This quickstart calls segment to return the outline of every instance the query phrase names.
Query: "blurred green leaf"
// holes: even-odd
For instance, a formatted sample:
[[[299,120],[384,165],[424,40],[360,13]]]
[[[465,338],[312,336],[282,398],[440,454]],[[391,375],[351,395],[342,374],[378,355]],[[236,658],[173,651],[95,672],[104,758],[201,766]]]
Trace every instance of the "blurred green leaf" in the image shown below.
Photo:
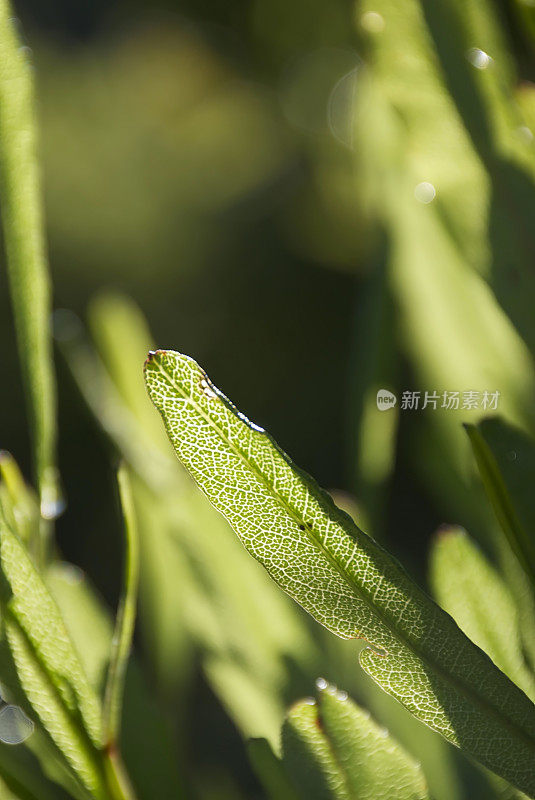
[[[7,781],[0,779],[0,800],[38,800],[38,796],[28,791],[24,785],[19,785],[17,781],[13,779]]]
[[[181,769],[175,723],[169,712],[176,710],[158,702],[158,692],[153,681],[148,681],[136,660],[131,658],[127,670],[123,711],[123,723],[121,727],[121,751],[136,791],[136,796],[141,800],[152,800],[156,797],[161,798],[181,798],[187,796]]]
[[[12,747],[4,746],[0,751],[0,776],[5,785],[13,792],[15,797],[25,800],[66,800],[70,797],[78,795],[67,794],[58,784],[51,783],[43,771],[36,757],[26,746]],[[46,758],[51,759],[51,752],[46,752]],[[33,737],[27,742],[33,746],[35,743],[31,741]]]
[[[171,473],[175,465],[170,453],[169,445],[158,416],[148,398],[139,368],[139,358],[145,356],[148,347],[153,340],[144,315],[134,301],[123,295],[107,293],[99,295],[91,301],[88,311],[88,319],[93,340],[107,372],[110,376],[124,406],[128,408],[134,418],[146,433],[148,439],[163,453],[169,453],[167,468]],[[124,348],[126,342],[128,349],[128,357],[124,358]]]
[[[122,703],[126,670],[134,632],[139,576],[139,547],[137,525],[130,481],[126,467],[122,465],[118,473],[118,480],[125,531],[125,559],[123,592],[120,599],[112,645],[104,703],[103,716],[104,741],[110,746],[117,742],[120,729]]]
[[[397,250],[402,242],[396,240],[407,220],[400,207],[406,201],[408,210],[422,202],[412,193],[423,181],[432,184],[435,193],[423,207],[429,217],[435,215],[468,271],[475,270],[490,283],[500,304],[531,348],[535,343],[535,329],[529,300],[535,288],[531,267],[535,245],[529,214],[535,198],[535,156],[521,107],[513,98],[517,79],[509,40],[499,7],[486,0],[466,4],[457,0],[444,0],[431,4],[410,0],[401,6],[390,0],[366,0],[359,6],[359,17],[369,53],[371,70],[377,95],[373,102],[377,111],[383,103],[395,114],[390,123],[398,127],[397,137],[390,140],[386,150],[393,170],[389,180],[385,173],[386,163],[377,163],[381,150],[385,151],[386,125],[375,119],[382,136],[369,137],[366,124],[360,127],[367,140],[364,159],[372,149],[375,153],[373,168],[379,180],[376,199],[383,202],[378,214],[388,218],[388,229]],[[417,249],[439,254],[441,243],[437,240],[406,242]],[[381,31],[368,30],[365,19],[370,12],[380,15]],[[432,307],[442,311],[440,302]]]
[[[495,664],[517,684],[531,699],[535,700],[535,680],[526,665],[523,655],[517,610],[507,587],[496,571],[462,529],[456,528],[446,528],[439,531],[435,540],[431,558],[430,576],[434,594],[438,602],[455,620],[468,637],[491,657]]]
[[[459,422],[476,422],[482,411],[461,408],[457,411],[441,407],[443,391],[500,391],[500,413],[525,430],[534,429],[533,396],[535,385],[532,356],[511,321],[517,319],[511,310],[512,303],[524,304],[524,334],[529,341],[531,291],[513,274],[518,260],[530,271],[532,261],[522,228],[532,201],[528,166],[517,192],[511,191],[519,166],[534,156],[518,134],[524,122],[513,99],[514,70],[504,42],[505,31],[492,4],[479,1],[468,4],[445,0],[431,4],[413,0],[363,0],[356,11],[368,68],[360,76],[355,115],[355,155],[362,177],[358,187],[385,233],[390,290],[395,308],[395,328],[400,348],[409,360],[412,383],[399,388],[421,391],[419,412],[401,414],[401,429],[410,431],[410,459],[444,516],[460,520],[477,536],[489,535],[488,517],[474,496],[472,456]],[[504,274],[509,287],[509,303],[488,287],[495,284],[494,273]],[[470,60],[478,48],[492,57],[487,69],[480,70]],[[438,408],[422,409],[425,391],[439,393]],[[519,202],[525,207],[521,215],[514,210]],[[498,115],[496,106],[509,108]]]
[[[156,486],[162,482],[169,482],[174,466],[170,458],[159,449],[151,439],[145,425],[139,425],[129,408],[122,400],[116,385],[104,368],[97,355],[80,336],[70,337],[59,329],[58,334],[59,346],[66,359],[77,384],[92,412],[124,457],[150,486]]]
[[[482,419],[477,428],[480,435],[484,440],[495,461],[508,494],[521,524],[533,547],[535,524],[535,506],[532,495],[533,485],[532,481],[535,468],[535,442],[532,437],[498,417]]]
[[[535,592],[530,569],[526,569],[526,561],[533,549],[533,532],[535,528],[535,514],[532,499],[532,477],[535,466],[535,450],[532,439],[521,431],[496,418],[482,421],[477,428],[468,430],[476,459],[481,466],[481,476],[488,498],[504,535],[498,539],[498,554],[511,591],[518,607],[524,647],[535,670]],[[525,556],[519,559],[517,554],[524,544]],[[515,546],[517,533],[521,538]]]
[[[254,770],[268,796],[269,800],[298,800],[299,796],[292,784],[289,777],[285,771],[281,761],[275,754],[266,739],[250,739],[247,744],[247,751]]]
[[[473,425],[465,425],[471,443],[486,493],[513,553],[530,579],[531,584],[535,587],[535,541],[528,532],[519,518],[501,473],[500,467],[480,428]]]
[[[377,398],[379,390],[396,390],[399,379],[395,348],[395,331],[390,319],[395,312],[388,283],[388,272],[382,262],[373,269],[364,286],[358,307],[355,339],[356,343],[366,340],[368,347],[355,349],[352,378],[355,401],[355,417],[358,423],[358,429],[354,437],[356,443],[356,474],[355,491],[360,503],[364,506],[374,538],[380,539],[384,526],[388,504],[386,500],[388,485],[394,469],[399,418],[399,405],[386,409],[379,408]]]
[[[479,157],[488,175],[487,240],[488,253],[482,265],[482,273],[491,286],[503,308],[532,351],[535,347],[535,329],[530,299],[535,289],[532,263],[535,252],[535,238],[531,221],[531,209],[535,200],[535,154],[531,143],[532,135],[526,128],[527,121],[514,97],[518,77],[503,11],[499,6],[487,0],[467,4],[454,0],[425,7],[426,21],[448,89],[469,135],[477,148]]]
[[[282,732],[283,752],[283,763],[299,791],[300,796],[312,800],[330,798],[369,800],[423,800],[428,797],[425,780],[419,766],[387,732],[370,719],[370,715],[348,699],[346,693],[338,693],[334,687],[328,685],[319,690],[317,703],[312,700],[299,701],[289,712]]]
[[[55,459],[56,437],[55,392],[49,324],[50,308],[50,292],[40,191],[40,178],[36,155],[36,135],[33,105],[32,71],[26,50],[20,46],[7,0],[0,1],[0,192],[2,203],[2,218],[21,367],[25,384],[32,431],[36,474],[40,493],[41,513],[46,519],[56,516],[61,506],[61,501]]]
[[[0,520],[0,535],[1,603],[3,622],[4,643],[9,649],[18,685],[7,685],[27,713],[37,715],[40,722],[62,754],[68,768],[95,798],[106,798],[99,751],[101,732],[100,705],[97,697],[88,683],[57,606],[35,568],[23,545],[2,516]]]
[[[228,519],[249,551],[265,567],[277,583],[327,628],[342,638],[365,638],[370,646],[359,655],[363,668],[386,690],[408,707],[413,714],[521,789],[535,792],[532,764],[535,747],[535,709],[530,702],[414,583],[394,560],[355,526],[310,477],[297,470],[264,430],[249,422],[211,382],[194,360],[172,351],[151,352],[145,366],[145,377],[150,396],[161,414],[176,452],[216,508]],[[512,759],[504,753],[503,740],[510,742],[515,754]]]

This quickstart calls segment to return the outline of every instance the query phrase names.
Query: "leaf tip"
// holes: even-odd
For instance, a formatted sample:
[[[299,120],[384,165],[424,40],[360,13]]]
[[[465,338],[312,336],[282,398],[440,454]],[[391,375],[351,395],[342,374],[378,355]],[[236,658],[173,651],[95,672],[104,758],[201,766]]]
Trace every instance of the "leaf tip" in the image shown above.
[[[436,540],[441,540],[447,538],[457,537],[461,536],[463,537],[467,535],[466,530],[460,526],[448,523],[444,523],[437,528],[434,535]]]
[[[154,363],[159,361],[163,355],[165,355],[168,351],[161,349],[154,350],[149,350],[143,366],[143,371],[146,372],[149,367]]]
[[[147,366],[153,359],[159,351],[155,350],[149,350],[148,353],[147,357],[144,363],[144,366]]]

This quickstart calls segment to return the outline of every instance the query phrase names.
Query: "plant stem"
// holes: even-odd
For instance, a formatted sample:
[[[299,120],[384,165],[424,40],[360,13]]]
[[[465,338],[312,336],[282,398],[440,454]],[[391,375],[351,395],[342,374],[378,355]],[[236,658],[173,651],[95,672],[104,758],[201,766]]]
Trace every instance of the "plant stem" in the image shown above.
[[[118,481],[124,521],[125,539],[125,557],[123,590],[118,609],[106,686],[104,702],[103,717],[104,741],[112,746],[119,739],[124,683],[135,623],[139,570],[139,550],[136,518],[128,472],[123,464],[118,471]]]
[[[106,779],[110,795],[110,800],[136,800],[136,796],[121,758],[118,748],[114,745],[109,745],[104,752],[104,763]]]

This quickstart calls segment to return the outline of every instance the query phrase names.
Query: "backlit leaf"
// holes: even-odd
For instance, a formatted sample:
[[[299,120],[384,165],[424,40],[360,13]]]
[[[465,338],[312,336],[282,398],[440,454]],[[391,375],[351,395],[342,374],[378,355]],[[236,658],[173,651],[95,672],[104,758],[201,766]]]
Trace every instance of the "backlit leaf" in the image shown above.
[[[152,341],[139,308],[126,298],[115,295],[100,298],[91,304],[90,327],[99,330],[100,359],[79,339],[63,340],[62,346],[79,387],[98,420],[130,467],[134,500],[138,517],[142,566],[139,611],[140,633],[159,686],[178,708],[185,694],[193,647],[197,648],[207,680],[243,735],[267,738],[276,749],[288,698],[300,696],[320,669],[319,652],[310,633],[310,620],[272,582],[257,562],[251,559],[223,518],[213,509],[175,458],[158,414],[148,397],[139,365]],[[232,571],[220,570],[221,563],[233,563]],[[158,433],[154,438],[154,422]]]
[[[368,713],[349,700],[346,693],[338,693],[334,687],[326,685],[319,690],[317,703],[311,700],[300,701],[290,710],[282,732],[283,761],[302,797],[312,800],[335,798],[342,800],[392,800],[423,800],[428,797],[425,781],[419,767],[395,740],[372,720]]]
[[[3,664],[3,671],[11,663],[10,674],[4,675],[8,688],[29,716],[37,716],[40,727],[46,732],[63,757],[65,768],[77,777],[82,786],[97,798],[106,797],[100,761],[100,705],[97,697],[91,688],[72,644],[57,606],[22,543],[12,531],[2,514],[0,518],[0,606],[2,613],[3,647],[10,655],[10,661]]]
[[[431,561],[431,582],[435,596],[442,607],[451,614],[466,635],[489,655],[497,666],[515,682],[533,700],[535,696],[535,681],[524,661],[519,628],[518,613],[511,595],[504,581],[462,529],[449,528],[439,531],[434,544]]]
[[[149,395],[163,417],[167,432],[179,457],[216,508],[225,515],[251,554],[260,561],[279,585],[332,632],[345,639],[364,638],[370,645],[359,656],[363,668],[383,687],[423,721],[524,791],[535,792],[535,707],[458,628],[455,623],[418,588],[395,560],[359,529],[308,476],[298,470],[264,430],[247,420],[210,381],[193,359],[172,351],[151,352],[144,368]]]

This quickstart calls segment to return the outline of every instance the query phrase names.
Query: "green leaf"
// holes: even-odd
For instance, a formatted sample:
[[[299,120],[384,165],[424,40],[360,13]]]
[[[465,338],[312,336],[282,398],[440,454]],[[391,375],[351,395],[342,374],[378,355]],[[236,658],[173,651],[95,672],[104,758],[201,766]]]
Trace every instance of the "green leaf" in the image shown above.
[[[257,738],[247,741],[247,750],[250,762],[267,795],[270,800],[298,800],[299,796],[285,771],[281,761],[274,753],[266,739]]]
[[[216,508],[225,515],[251,554],[260,561],[279,585],[327,628],[342,638],[365,638],[370,645],[359,656],[363,668],[386,690],[403,703],[418,718],[526,792],[535,792],[535,775],[532,768],[535,751],[535,707],[458,628],[455,623],[414,584],[398,563],[360,530],[307,475],[298,470],[265,431],[247,420],[210,381],[202,369],[191,358],[172,351],[151,352],[145,366],[145,378],[150,396],[163,417],[167,432],[179,457]]]
[[[520,128],[525,125],[513,96],[511,60],[503,48],[507,27],[495,17],[496,4],[482,0],[468,4],[458,0],[434,3],[417,0],[362,0],[358,10],[361,32],[365,37],[366,69],[360,74],[355,111],[355,156],[362,175],[359,186],[385,234],[390,288],[394,299],[394,324],[399,348],[409,360],[415,383],[407,388],[422,392],[419,411],[400,415],[411,443],[409,457],[445,519],[460,519],[477,538],[490,535],[489,521],[475,495],[471,477],[472,456],[460,423],[479,419],[479,410],[460,409],[422,409],[425,391],[500,391],[499,412],[526,429],[533,426],[534,369],[532,355],[505,312],[519,302],[525,309],[523,330],[534,325],[526,279],[532,283],[533,235],[520,230],[532,207],[532,190],[513,164],[505,163],[518,148]],[[472,48],[481,48],[493,58],[487,70],[477,70],[467,57]],[[423,182],[431,182],[437,194],[429,203],[419,202],[414,191]],[[495,113],[496,91],[507,104],[506,122]],[[491,291],[486,279],[495,286],[501,281],[510,298],[503,303],[501,291]],[[371,30],[368,18],[379,19],[381,30]],[[533,146],[522,147],[533,161]],[[519,177],[518,192],[509,190]],[[499,130],[500,147],[492,140]]]
[[[139,360],[144,357],[153,339],[142,311],[130,298],[121,295],[107,293],[96,297],[91,301],[88,311],[88,319],[93,339],[106,371],[112,378],[114,386],[123,404],[146,432],[148,440],[165,454],[169,454],[169,446],[158,416],[148,398],[139,372]],[[125,342],[128,342],[128,357],[125,357]],[[170,472],[172,467],[168,465]]]
[[[388,505],[385,500],[395,461],[397,432],[399,420],[399,406],[389,408],[386,413],[377,406],[377,394],[380,389],[394,389],[398,378],[396,346],[397,338],[394,328],[390,323],[394,310],[388,283],[388,272],[382,262],[373,269],[363,288],[356,315],[358,323],[354,341],[361,342],[365,336],[368,347],[356,347],[352,375],[352,382],[355,410],[355,417],[358,421],[358,429],[352,437],[356,444],[356,471],[355,492],[366,512],[374,537],[380,540]]]
[[[16,786],[19,795],[47,799],[65,796],[57,783],[68,789],[71,796],[86,797],[75,778],[58,756],[57,747],[38,728],[25,743],[26,747],[0,748],[0,774],[8,786]],[[39,506],[37,497],[25,483],[14,459],[5,451],[0,456],[0,473],[3,481],[0,487],[1,506],[10,526],[19,536],[37,560],[39,553]],[[66,606],[67,614],[72,616],[75,605],[72,588],[81,582],[80,571],[71,565],[52,562],[47,569],[45,579],[49,588],[58,589],[60,596],[66,588],[68,599]],[[91,617],[87,612],[84,616],[84,626],[75,626],[75,636],[86,635],[92,636],[91,649],[92,662],[98,653],[99,647]],[[13,667],[12,663],[4,658],[0,664],[0,674],[4,680],[8,680]],[[84,610],[88,611],[87,594],[84,598]],[[65,620],[65,605],[61,611]],[[49,780],[56,782],[54,787]],[[20,787],[24,787],[25,795]]]
[[[106,798],[99,752],[101,740],[101,715],[99,701],[88,683],[57,606],[22,543],[9,527],[3,514],[0,518],[0,605],[2,617],[4,659],[2,667],[5,682],[19,704],[29,716],[35,716],[58,750],[68,771],[77,778],[80,784],[97,798]],[[9,662],[4,661],[9,652]]]
[[[520,430],[509,425],[499,418],[483,420],[475,429],[468,429],[473,450],[480,467],[484,487],[499,523],[498,531],[503,533],[497,537],[498,554],[502,568],[518,608],[524,647],[532,665],[535,670],[535,584],[530,578],[530,563],[535,525],[535,508],[533,502],[532,478],[535,467],[535,447],[532,439]],[[523,543],[525,551],[523,556],[522,549]]]
[[[511,500],[510,494],[501,474],[499,466],[479,427],[474,425],[465,425],[478,466],[485,490],[499,522],[513,552],[529,578],[532,586],[535,586],[535,539],[532,539],[521,521]]]
[[[58,344],[72,372],[74,378],[90,409],[123,456],[150,485],[157,486],[159,482],[168,481],[173,469],[169,466],[170,459],[165,457],[149,438],[143,426],[139,425],[127,406],[123,402],[113,382],[96,355],[86,342],[79,337],[65,338],[65,334],[60,331],[58,335]]]
[[[282,732],[283,762],[303,798],[318,800],[322,798],[336,798],[340,800],[392,800],[422,800],[428,797],[425,780],[419,767],[385,729],[381,729],[367,713],[347,698],[347,693],[338,693],[335,688],[323,682],[316,701],[306,700],[298,703],[290,710]]]
[[[260,565],[250,558],[227,523],[209,504],[174,457],[158,414],[148,397],[139,365],[146,353],[151,338],[139,309],[127,298],[104,296],[91,304],[90,325],[99,332],[100,359],[80,339],[63,337],[62,345],[80,390],[118,450],[130,466],[135,506],[139,524],[142,569],[139,610],[140,632],[157,684],[165,698],[177,708],[184,708],[193,648],[197,648],[207,680],[244,736],[266,737],[277,748],[288,697],[299,696],[320,669],[319,652],[311,634],[309,618],[273,584]],[[233,571],[220,570],[221,563],[233,563]],[[159,435],[154,437],[154,421]]]
[[[84,671],[91,686],[98,695],[102,695],[110,655],[113,632],[112,623],[108,613],[84,573],[78,566],[65,562],[53,561],[45,573],[45,581],[50,592],[57,604],[70,637],[82,663]]]
[[[4,783],[22,800],[69,800],[69,795],[57,785],[47,780],[35,756],[27,747],[5,748],[0,749],[0,776]],[[27,742],[33,746],[33,737]]]
[[[123,705],[120,748],[136,789],[136,793],[140,800],[151,800],[155,797],[183,797],[183,790],[177,772],[176,746],[169,722],[156,701],[153,688],[147,684],[135,660],[130,659],[127,670]],[[113,633],[112,623],[108,613],[82,571],[69,563],[54,563],[47,572],[47,583],[60,608],[65,623],[92,685],[100,692],[109,658]]]
[[[37,500],[32,491],[26,484],[17,464],[11,454],[6,451],[0,451],[0,477],[3,483],[2,494],[3,492],[2,502],[5,513],[9,516],[20,537],[29,549],[37,556],[39,551],[38,533],[39,529],[39,506]]]
[[[117,742],[120,728],[121,710],[125,676],[134,631],[139,577],[139,549],[137,525],[129,477],[124,464],[118,471],[118,479],[124,522],[126,551],[125,557],[123,594],[118,609],[106,690],[103,715],[104,741],[110,746]]]
[[[442,737],[409,713],[407,709],[373,683],[365,693],[364,699],[374,718],[380,725],[387,726],[393,737],[410,753],[420,761],[433,800],[466,800],[462,787],[464,783],[460,773],[468,763],[471,775],[477,768],[463,756],[461,751],[453,747]]]
[[[178,746],[175,728],[176,720],[169,717],[167,706],[158,704],[155,695],[154,682],[146,680],[135,660],[131,658],[127,670],[123,711],[123,723],[121,729],[121,748],[128,771],[136,788],[136,796],[141,800],[153,800],[153,798],[181,798],[187,796],[180,773],[180,763],[177,757]]]
[[[533,475],[535,471],[535,440],[520,429],[509,424],[498,416],[481,420],[477,427],[480,435],[485,441],[496,463],[505,486],[521,525],[528,535],[533,546],[535,523],[535,504],[533,500]]]
[[[33,438],[35,465],[40,495],[41,513],[46,518],[55,517],[61,508],[61,503],[55,459],[56,438],[55,395],[50,328],[50,292],[40,191],[40,179],[36,155],[36,131],[33,108],[32,70],[26,50],[20,47],[8,1],[0,0],[0,192],[8,271],[16,326],[19,354],[27,396]]]
[[[462,529],[456,528],[441,529],[435,540],[432,552],[430,577],[435,597],[442,607],[450,613],[467,636],[490,656],[494,663],[518,685],[531,699],[535,701],[535,681],[527,667],[523,657],[517,610],[512,597],[504,581]]]

